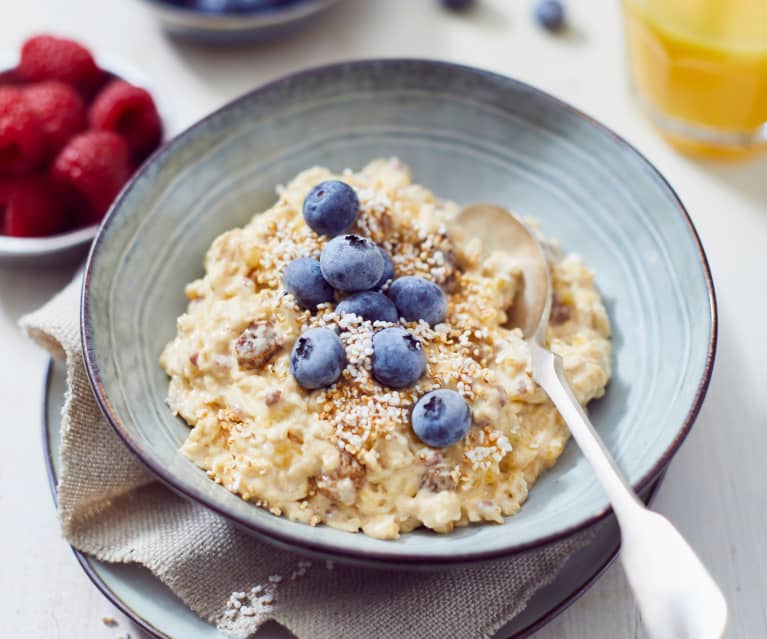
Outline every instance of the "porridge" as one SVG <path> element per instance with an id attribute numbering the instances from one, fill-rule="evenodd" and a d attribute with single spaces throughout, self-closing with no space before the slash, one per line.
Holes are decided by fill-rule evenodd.
<path id="1" fill-rule="evenodd" d="M 519 329 L 505 327 L 506 314 L 521 284 L 521 273 L 508 254 L 486 251 L 479 239 L 466 237 L 452 221 L 459 209 L 412 181 L 408 168 L 395 159 L 373 161 L 358 173 L 347 170 L 338 176 L 323 168 L 308 168 L 279 190 L 279 202 L 246 225 L 217 237 L 205 257 L 205 276 L 187 286 L 188 310 L 177 320 L 177 337 L 164 348 L 160 362 L 170 378 L 167 405 L 192 427 L 182 451 L 213 479 L 245 499 L 292 520 L 364 533 L 388 540 L 422 525 L 443 534 L 471 522 L 499 522 L 518 511 L 534 482 L 563 452 L 569 433 L 559 414 L 530 376 L 528 348 Z M 554 302 L 548 335 L 549 347 L 561 356 L 573 391 L 583 405 L 603 394 L 610 375 L 610 324 L 591 272 L 576 255 L 563 255 L 549 243 Z"/>

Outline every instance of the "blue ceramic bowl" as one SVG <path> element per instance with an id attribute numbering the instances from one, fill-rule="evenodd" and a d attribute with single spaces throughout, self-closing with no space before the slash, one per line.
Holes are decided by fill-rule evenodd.
<path id="1" fill-rule="evenodd" d="M 181 2 L 177 0 L 145 0 L 146 5 L 151 9 L 166 31 L 172 35 L 204 44 L 219 45 L 234 45 L 270 39 L 307 25 L 337 2 L 337 0 L 251 0 L 237 10 L 214 10 L 219 4 L 225 8 L 226 2 L 217 3 L 211 0 L 191 2 Z"/>
<path id="2" fill-rule="evenodd" d="M 155 474 L 172 488 L 260 536 L 295 549 L 367 564 L 414 567 L 464 564 L 513 554 L 559 540 L 598 521 L 608 512 L 606 498 L 576 446 L 570 443 L 557 465 L 536 483 L 520 513 L 500 525 L 488 524 L 466 527 L 444 536 L 420 530 L 389 542 L 319 526 L 314 528 L 275 517 L 223 489 L 177 451 L 189 431 L 164 405 L 168 382 L 157 361 L 164 344 L 176 334 L 175 318 L 185 310 L 184 284 L 202 275 L 202 258 L 213 238 L 275 202 L 274 187 L 304 168 L 321 163 L 337 170 L 361 166 L 374 157 L 396 155 L 412 166 L 415 180 L 458 202 L 492 201 L 542 220 L 544 232 L 579 254 L 594 268 L 614 326 L 614 377 L 604 398 L 591 406 L 592 420 L 634 488 L 645 489 L 666 466 L 691 427 L 704 396 L 713 363 L 716 329 L 713 287 L 703 251 L 686 212 L 666 181 L 639 153 L 612 132 L 562 102 L 517 81 L 477 69 L 429 61 L 389 60 L 356 62 L 315 69 L 279 80 L 236 100 L 184 132 L 157 153 L 120 196 L 100 230 L 89 257 L 83 298 L 82 330 L 86 363 L 96 396 L 118 435 Z"/>

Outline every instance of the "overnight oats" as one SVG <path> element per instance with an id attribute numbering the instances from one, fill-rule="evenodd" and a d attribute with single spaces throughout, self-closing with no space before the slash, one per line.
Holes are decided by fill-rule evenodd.
<path id="1" fill-rule="evenodd" d="M 562 453 L 570 433 L 544 392 L 531 379 L 528 347 L 519 328 L 506 326 L 507 312 L 523 282 L 521 272 L 510 255 L 485 249 L 480 239 L 468 237 L 452 222 L 459 209 L 411 180 L 409 169 L 398 160 L 375 160 L 359 172 L 336 175 L 323 168 L 310 168 L 278 190 L 279 202 L 244 226 L 216 238 L 205 257 L 205 276 L 187 286 L 188 309 L 178 320 L 176 338 L 165 347 L 160 362 L 170 377 L 168 405 L 192 427 L 182 451 L 214 480 L 243 498 L 288 519 L 391 539 L 422 525 L 443 534 L 471 522 L 499 522 L 518 511 L 534 482 Z M 554 300 L 547 345 L 562 357 L 573 392 L 583 405 L 603 394 L 610 375 L 610 324 L 591 272 L 578 257 L 550 252 Z"/>

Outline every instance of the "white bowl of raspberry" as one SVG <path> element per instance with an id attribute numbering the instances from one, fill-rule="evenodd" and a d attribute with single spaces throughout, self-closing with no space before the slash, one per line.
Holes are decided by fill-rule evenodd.
<path id="1" fill-rule="evenodd" d="M 162 121 L 150 92 L 123 79 L 123 75 L 99 66 L 87 48 L 72 40 L 50 35 L 35 35 L 24 41 L 18 62 L 0 73 L 0 265 L 48 265 L 83 256 L 107 210 L 137 168 L 161 143 L 163 135 Z"/>

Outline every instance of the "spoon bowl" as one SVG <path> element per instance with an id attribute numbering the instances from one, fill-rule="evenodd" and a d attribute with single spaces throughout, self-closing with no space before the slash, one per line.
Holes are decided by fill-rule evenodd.
<path id="1" fill-rule="evenodd" d="M 502 251 L 513 256 L 523 274 L 522 288 L 518 293 L 511 308 L 507 310 L 508 325 L 521 328 L 526 339 L 545 330 L 549 319 L 551 304 L 551 290 L 550 273 L 543 248 L 527 225 L 505 209 L 493 204 L 479 203 L 464 207 L 459 214 L 456 221 L 463 227 L 468 236 L 479 237 L 488 249 Z"/>

